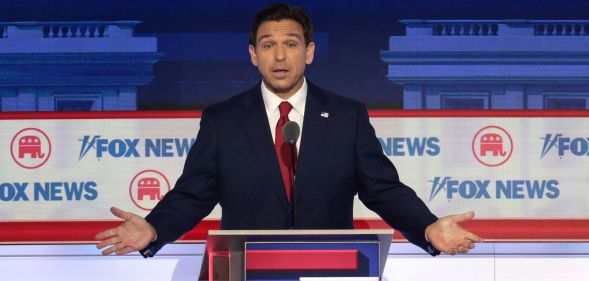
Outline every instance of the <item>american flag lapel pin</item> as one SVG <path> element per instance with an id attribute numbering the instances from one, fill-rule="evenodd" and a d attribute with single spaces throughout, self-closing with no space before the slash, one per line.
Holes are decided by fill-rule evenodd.
<path id="1" fill-rule="evenodd" d="M 329 113 L 327 112 L 321 112 L 320 116 L 324 118 L 329 118 Z"/>

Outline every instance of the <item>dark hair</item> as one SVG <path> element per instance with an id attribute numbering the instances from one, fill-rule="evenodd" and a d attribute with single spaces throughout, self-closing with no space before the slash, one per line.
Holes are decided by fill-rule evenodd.
<path id="1" fill-rule="evenodd" d="M 282 3 L 277 3 L 265 8 L 257 13 L 250 34 L 249 43 L 254 46 L 256 46 L 257 32 L 259 27 L 263 22 L 270 21 L 278 21 L 286 19 L 294 20 L 302 26 L 304 35 L 305 43 L 306 46 L 313 41 L 313 28 L 309 17 L 303 9 L 298 7 L 290 7 L 289 5 Z"/>

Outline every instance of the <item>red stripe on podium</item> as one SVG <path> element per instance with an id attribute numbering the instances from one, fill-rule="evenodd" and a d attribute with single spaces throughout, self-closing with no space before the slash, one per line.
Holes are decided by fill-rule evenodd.
<path id="1" fill-rule="evenodd" d="M 306 270 L 358 270 L 358 250 L 248 250 L 246 253 L 246 270 L 268 270 L 283 271 Z"/>
<path id="2" fill-rule="evenodd" d="M 589 241 L 589 219 L 477 219 L 460 224 L 465 228 L 475 233 L 488 241 Z M 16 244 L 21 243 L 61 243 L 94 242 L 94 236 L 101 231 L 118 226 L 122 221 L 22 221 L 20 222 L 0 222 L 0 243 Z M 220 220 L 204 220 L 192 230 L 183 236 L 180 241 L 206 240 L 208 230 L 218 230 L 220 226 Z M 355 220 L 355 229 L 391 229 L 383 220 L 372 219 L 374 220 Z M 394 233 L 394 242 L 404 239 L 399 231 Z"/>

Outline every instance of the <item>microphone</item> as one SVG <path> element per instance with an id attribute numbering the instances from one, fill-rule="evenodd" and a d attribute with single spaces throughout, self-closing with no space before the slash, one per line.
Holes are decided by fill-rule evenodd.
<path id="1" fill-rule="evenodd" d="M 292 146 L 296 143 L 300 135 L 300 128 L 298 124 L 296 122 L 292 121 L 288 121 L 282 128 L 282 132 L 285 142 Z"/>
<path id="2" fill-rule="evenodd" d="M 290 196 L 291 200 L 290 205 L 289 224 L 291 229 L 296 229 L 296 208 L 294 192 L 295 186 L 294 182 L 296 182 L 294 178 L 296 166 L 296 150 L 295 145 L 300 135 L 300 126 L 296 122 L 292 121 L 288 121 L 282 128 L 282 133 L 285 141 L 290 147 L 293 175 L 291 179 L 291 185 Z"/>

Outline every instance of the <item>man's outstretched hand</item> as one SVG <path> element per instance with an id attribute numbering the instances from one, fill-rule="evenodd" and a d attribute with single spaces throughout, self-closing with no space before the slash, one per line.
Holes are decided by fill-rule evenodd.
<path id="1" fill-rule="evenodd" d="M 122 255 L 145 248 L 156 236 L 156 231 L 145 219 L 133 213 L 124 211 L 115 207 L 111 207 L 111 211 L 115 216 L 125 220 L 122 224 L 116 227 L 104 231 L 96 235 L 95 239 L 100 241 L 97 245 L 98 250 L 107 247 L 101 253 L 106 256 L 114 253 L 117 255 Z"/>
<path id="2" fill-rule="evenodd" d="M 476 242 L 483 242 L 482 238 L 462 228 L 458 223 L 470 220 L 474 217 L 475 213 L 471 211 L 466 213 L 457 215 L 452 215 L 440 218 L 435 222 L 426 228 L 426 238 L 431 242 L 434 247 L 442 252 L 453 255 L 460 253 L 463 254 L 474 248 Z"/>

